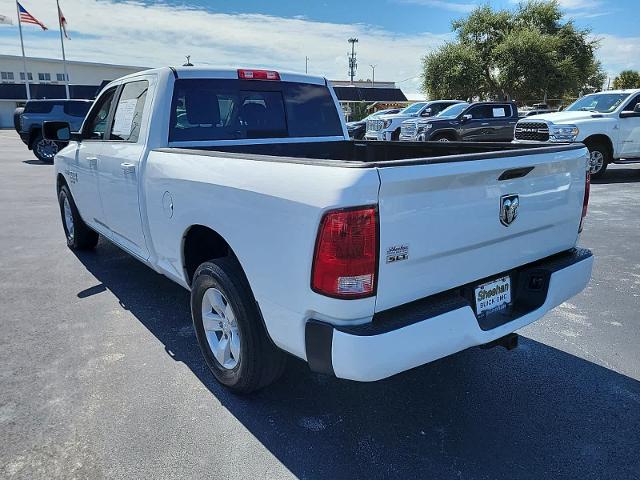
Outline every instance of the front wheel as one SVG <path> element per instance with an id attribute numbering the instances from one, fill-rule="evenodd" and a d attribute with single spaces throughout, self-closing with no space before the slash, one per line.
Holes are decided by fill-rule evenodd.
<path id="1" fill-rule="evenodd" d="M 98 234 L 87 226 L 80 216 L 69 189 L 65 184 L 61 188 L 58 196 L 63 228 L 66 238 L 68 247 L 73 250 L 83 250 L 92 249 L 97 245 L 99 238 Z"/>
<path id="2" fill-rule="evenodd" d="M 609 149 L 604 142 L 594 142 L 586 144 L 590 154 L 589 163 L 589 168 L 592 179 L 597 179 L 603 177 L 611 160 L 611 154 Z"/>
<path id="3" fill-rule="evenodd" d="M 36 157 L 41 161 L 45 163 L 53 163 L 55 156 L 62 147 L 63 149 L 63 145 L 51 140 L 44 139 L 41 133 L 38 133 L 33 141 L 32 146 L 33 151 Z"/>
<path id="4" fill-rule="evenodd" d="M 191 312 L 197 339 L 202 353 L 208 366 L 218 381 L 234 392 L 241 393 L 248 393 L 266 386 L 275 381 L 283 372 L 287 356 L 271 342 L 262 321 L 258 307 L 245 276 L 238 262 L 234 258 L 224 257 L 200 264 L 195 274 L 191 291 Z"/>

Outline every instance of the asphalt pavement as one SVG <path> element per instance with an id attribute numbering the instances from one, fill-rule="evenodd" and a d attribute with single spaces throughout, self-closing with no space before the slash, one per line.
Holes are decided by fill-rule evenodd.
<path id="1" fill-rule="evenodd" d="M 75 254 L 66 248 L 56 199 L 53 166 L 39 163 L 11 130 L 0 131 L 0 465 L 0 478 L 163 478 L 239 478 L 372 479 L 376 478 L 483 479 L 640 479 L 640 166 L 612 166 L 607 179 L 592 186 L 591 206 L 580 244 L 595 251 L 596 261 L 592 282 L 585 291 L 521 332 L 520 347 L 513 351 L 474 348 L 383 381 L 365 385 L 311 373 L 303 362 L 292 359 L 282 380 L 253 396 L 237 397 L 218 385 L 200 357 L 189 314 L 188 292 L 101 239 L 95 252 Z"/>

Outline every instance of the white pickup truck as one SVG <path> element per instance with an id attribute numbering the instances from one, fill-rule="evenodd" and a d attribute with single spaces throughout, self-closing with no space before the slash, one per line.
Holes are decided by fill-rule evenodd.
<path id="1" fill-rule="evenodd" d="M 590 172 L 593 178 L 598 178 L 604 175 L 608 165 L 612 163 L 623 164 L 640 162 L 640 89 L 632 90 L 613 90 L 587 95 L 579 99 L 561 112 L 548 113 L 526 117 L 517 123 L 514 135 L 515 142 L 583 142 L 590 150 Z"/>
<path id="2" fill-rule="evenodd" d="M 101 91 L 79 132 L 70 132 L 67 123 L 46 122 L 46 138 L 71 142 L 55 156 L 58 198 L 68 246 L 73 249 L 94 248 L 99 234 L 191 292 L 191 312 L 198 341 L 208 366 L 219 381 L 237 392 L 249 392 L 273 382 L 283 370 L 287 352 L 308 362 L 312 370 L 364 382 L 381 379 L 479 344 L 514 346 L 515 332 L 585 288 L 592 270 L 592 253 L 576 247 L 588 200 L 587 150 L 580 144 L 551 146 L 455 142 L 350 142 L 332 86 L 323 78 L 261 70 L 210 70 L 194 68 L 164 68 L 141 72 L 112 82 Z"/>

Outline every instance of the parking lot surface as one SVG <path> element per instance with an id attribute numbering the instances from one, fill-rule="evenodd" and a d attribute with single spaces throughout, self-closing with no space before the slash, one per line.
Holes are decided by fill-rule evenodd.
<path id="1" fill-rule="evenodd" d="M 310 373 L 304 363 L 292 359 L 282 380 L 270 388 L 245 398 L 232 395 L 217 384 L 202 360 L 191 325 L 187 292 L 102 239 L 95 252 L 75 254 L 66 248 L 55 193 L 53 167 L 36 161 L 13 131 L 0 131 L 0 433 L 0 478 L 315 478 L 612 479 L 639 478 L 640 466 L 640 166 L 611 166 L 607 179 L 592 186 L 590 212 L 580 244 L 593 250 L 597 258 L 592 282 L 584 292 L 524 330 L 517 350 L 474 348 L 375 384 L 354 383 Z"/>

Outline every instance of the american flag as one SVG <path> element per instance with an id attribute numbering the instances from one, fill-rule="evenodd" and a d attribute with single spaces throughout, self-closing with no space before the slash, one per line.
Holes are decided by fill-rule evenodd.
<path id="1" fill-rule="evenodd" d="M 49 30 L 45 25 L 30 14 L 26 10 L 18 1 L 17 3 L 19 11 L 19 18 L 20 22 L 34 24 L 40 26 L 44 30 Z"/>

